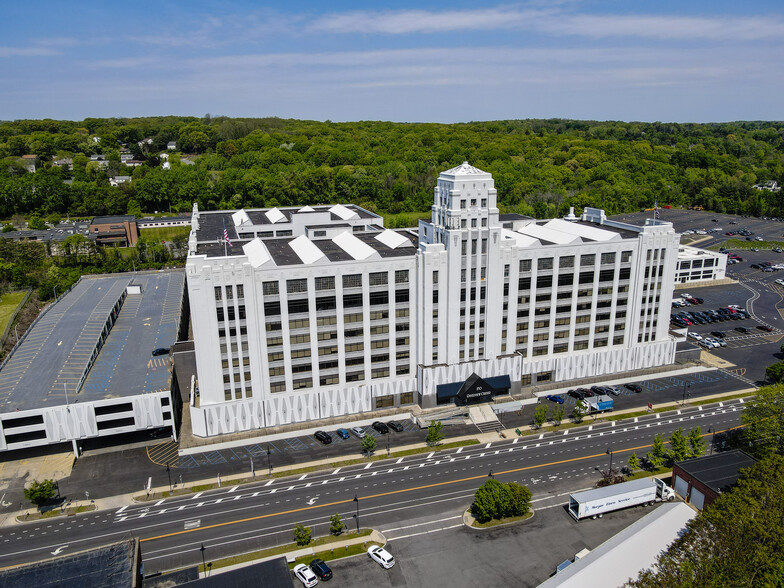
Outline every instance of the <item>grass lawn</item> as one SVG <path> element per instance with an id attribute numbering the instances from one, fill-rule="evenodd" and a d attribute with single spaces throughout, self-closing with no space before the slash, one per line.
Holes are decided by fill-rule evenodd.
<path id="1" fill-rule="evenodd" d="M 405 212 L 397 214 L 383 213 L 379 213 L 383 216 L 384 222 L 384 226 L 388 228 L 414 228 L 418 226 L 418 219 L 429 219 L 431 216 L 431 211 L 425 212 Z"/>
<path id="2" fill-rule="evenodd" d="M 0 333 L 4 332 L 8 324 L 16 309 L 25 297 L 26 291 L 14 291 L 4 294 L 0 299 Z"/>
<path id="3" fill-rule="evenodd" d="M 224 567 L 252 561 L 263 558 L 275 556 L 302 549 L 313 548 L 317 555 L 311 556 L 306 556 L 297 560 L 291 567 L 299 563 L 308 563 L 315 557 L 326 560 L 344 557 L 365 551 L 367 548 L 360 544 L 339 549 L 333 554 L 334 549 L 327 549 L 317 552 L 316 547 L 327 547 L 331 544 L 353 538 L 370 536 L 372 530 L 366 529 L 358 533 L 345 533 L 339 536 L 327 536 L 316 539 L 306 546 L 298 546 L 295 542 L 271 548 L 247 553 L 212 561 L 212 569 Z M 199 571 L 204 572 L 204 566 L 200 564 Z M 358 547 L 359 551 L 351 548 Z"/>
<path id="4" fill-rule="evenodd" d="M 158 242 L 163 241 L 172 242 L 176 237 L 181 236 L 187 238 L 190 231 L 191 226 L 176 226 L 174 227 L 166 227 L 146 228 L 140 230 L 140 236 L 146 240 L 156 241 Z"/>
<path id="5" fill-rule="evenodd" d="M 481 523 L 475 520 L 472 524 L 473 527 L 478 528 L 490 528 L 495 526 L 502 525 L 525 520 L 530 518 L 534 515 L 533 511 L 530 511 L 524 515 L 515 517 L 510 517 L 498 520 L 494 519 L 485 523 Z"/>
<path id="6" fill-rule="evenodd" d="M 761 250 L 765 249 L 769 250 L 775 247 L 784 248 L 784 241 L 772 241 L 768 240 L 762 241 L 749 241 L 738 239 L 730 239 L 726 241 L 709 247 L 710 250 L 717 250 L 724 247 L 730 250 L 749 250 L 753 248 L 757 248 Z"/>

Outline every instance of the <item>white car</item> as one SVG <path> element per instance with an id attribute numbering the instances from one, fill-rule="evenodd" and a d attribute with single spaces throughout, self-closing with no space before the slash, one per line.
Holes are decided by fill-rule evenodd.
<path id="1" fill-rule="evenodd" d="M 312 588 L 318 584 L 318 578 L 314 572 L 309 567 L 304 564 L 298 564 L 293 568 L 293 572 L 296 578 L 307 588 Z"/>
<path id="2" fill-rule="evenodd" d="M 703 341 L 707 342 L 713 348 L 720 348 L 721 346 L 719 342 L 716 339 L 712 338 L 704 338 Z"/>
<path id="3" fill-rule="evenodd" d="M 776 284 L 783 285 L 784 287 L 784 279 L 776 279 L 775 282 Z"/>
<path id="4" fill-rule="evenodd" d="M 352 427 L 350 430 L 351 434 L 352 433 L 358 438 L 363 439 L 366 435 L 366 434 L 363 428 L 359 427 Z"/>
<path id="5" fill-rule="evenodd" d="M 714 346 L 704 340 L 702 340 L 697 343 L 703 348 L 706 349 L 712 349 L 713 347 Z"/>
<path id="6" fill-rule="evenodd" d="M 692 298 L 692 295 L 687 293 L 682 293 L 680 296 L 681 299 L 685 299 Z"/>
<path id="7" fill-rule="evenodd" d="M 702 340 L 702 336 L 701 336 L 697 333 L 693 332 L 689 332 L 688 335 L 688 337 L 696 341 L 700 341 Z"/>
<path id="8" fill-rule="evenodd" d="M 394 557 L 388 552 L 380 546 L 372 546 L 367 549 L 368 556 L 386 569 L 392 568 L 395 564 Z"/>
<path id="9" fill-rule="evenodd" d="M 728 305 L 727 308 L 736 310 L 740 310 L 743 308 L 738 305 L 734 305 Z"/>

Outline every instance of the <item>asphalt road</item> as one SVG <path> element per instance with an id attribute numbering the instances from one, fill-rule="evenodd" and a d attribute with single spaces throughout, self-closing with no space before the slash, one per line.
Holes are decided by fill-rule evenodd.
<path id="1" fill-rule="evenodd" d="M 314 527 L 315 536 L 326 535 L 329 516 L 338 512 L 348 524 L 354 524 L 355 494 L 359 499 L 360 524 L 385 530 L 392 541 L 421 531 L 423 520 L 438 528 L 455 526 L 454 517 L 469 505 L 474 491 L 491 474 L 503 481 L 514 480 L 531 487 L 538 508 L 562 504 L 567 498 L 561 494 L 592 486 L 598 478 L 598 469 L 609 467 L 607 449 L 612 449 L 613 466 L 619 467 L 633 450 L 641 455 L 647 451 L 655 432 L 667 435 L 676 428 L 709 427 L 720 430 L 738 424 L 742 403 L 734 400 L 717 405 L 631 419 L 542 435 L 535 435 L 483 445 L 354 466 L 287 479 L 278 479 L 202 493 L 109 511 L 20 525 L 0 531 L 0 566 L 4 566 L 42 559 L 55 552 L 66 553 L 102 544 L 133 534 L 141 538 L 146 573 L 200 563 L 202 544 L 208 560 L 289 542 L 294 524 L 301 522 Z"/>

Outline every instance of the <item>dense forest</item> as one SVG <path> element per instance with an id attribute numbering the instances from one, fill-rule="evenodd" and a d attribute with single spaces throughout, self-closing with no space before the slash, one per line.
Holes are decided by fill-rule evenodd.
<path id="1" fill-rule="evenodd" d="M 275 119 L 241 119 L 204 116 L 125 119 L 86 119 L 82 121 L 26 120 L 0 123 L 0 218 L 29 213 L 90 215 L 190 210 L 194 201 L 203 209 L 280 206 L 348 201 L 385 214 L 429 210 L 437 174 L 465 160 L 494 175 L 501 210 L 543 217 L 563 214 L 569 207 L 600 206 L 612 214 L 660 205 L 699 206 L 719 212 L 784 216 L 781 193 L 757 190 L 752 185 L 772 179 L 784 184 L 784 122 L 746 122 L 711 124 L 637 123 L 558 120 L 522 120 L 442 124 L 410 124 L 379 122 L 339 123 Z M 164 169 L 161 156 L 169 141 L 177 141 L 176 151 L 169 158 L 170 169 Z M 120 149 L 145 163 L 132 169 L 121 162 Z M 22 155 L 36 155 L 36 173 L 24 170 Z M 113 188 L 108 181 L 114 175 L 132 175 L 132 181 Z M 73 169 L 53 166 L 53 158 L 72 158 Z M 89 156 L 103 154 L 109 163 L 102 167 Z"/>

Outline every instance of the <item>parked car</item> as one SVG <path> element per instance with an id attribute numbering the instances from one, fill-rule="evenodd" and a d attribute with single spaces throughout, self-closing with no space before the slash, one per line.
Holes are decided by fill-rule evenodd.
<path id="1" fill-rule="evenodd" d="M 155 348 L 152 352 L 152 356 L 157 356 L 168 355 L 170 351 L 170 348 L 166 347 L 158 347 L 160 348 Z"/>
<path id="2" fill-rule="evenodd" d="M 360 439 L 364 438 L 366 435 L 365 431 L 360 427 L 354 427 L 350 429 L 350 432 Z"/>
<path id="3" fill-rule="evenodd" d="M 583 397 L 593 397 L 594 393 L 589 389 L 585 388 L 578 388 L 577 391 L 583 394 Z"/>
<path id="4" fill-rule="evenodd" d="M 702 340 L 702 336 L 697 333 L 693 332 L 689 332 L 687 336 L 689 336 L 687 337 L 696 341 L 700 341 Z"/>
<path id="5" fill-rule="evenodd" d="M 317 558 L 312 560 L 309 564 L 310 569 L 314 572 L 319 579 L 325 581 L 329 580 L 333 577 L 333 573 L 329 566 L 322 560 Z"/>
<path id="6" fill-rule="evenodd" d="M 327 432 L 319 430 L 314 433 L 314 437 L 324 445 L 330 444 L 332 441 L 332 437 Z"/>
<path id="7" fill-rule="evenodd" d="M 304 564 L 298 564 L 292 570 L 296 578 L 307 588 L 312 588 L 318 584 L 318 578 L 314 572 L 309 567 Z"/>
<path id="8" fill-rule="evenodd" d="M 638 385 L 634 383 L 627 383 L 623 386 L 630 390 L 631 390 L 636 393 L 640 393 L 642 390 L 641 386 Z"/>
<path id="9" fill-rule="evenodd" d="M 554 402 L 560 404 L 564 404 L 565 400 L 562 395 L 547 395 L 546 398 L 549 401 Z"/>
<path id="10" fill-rule="evenodd" d="M 616 396 L 622 394 L 624 390 L 623 391 L 623 387 L 619 386 L 609 386 L 605 388 L 611 393 Z"/>
<path id="11" fill-rule="evenodd" d="M 349 439 L 350 436 L 349 431 L 344 428 L 340 428 L 336 430 L 336 434 L 341 438 L 345 440 L 345 439 Z"/>
<path id="12" fill-rule="evenodd" d="M 750 331 L 752 330 L 747 327 L 741 326 L 734 329 L 737 331 L 746 334 L 752 332 Z"/>
<path id="13" fill-rule="evenodd" d="M 404 429 L 403 425 L 395 421 L 391 421 L 387 422 L 388 427 L 396 432 L 402 432 Z"/>
<path id="14" fill-rule="evenodd" d="M 572 397 L 578 400 L 583 400 L 585 396 L 579 390 L 579 389 L 568 390 L 567 394 Z"/>
<path id="15" fill-rule="evenodd" d="M 726 332 L 722 331 L 712 331 L 711 334 L 715 337 L 722 339 L 724 339 L 726 336 Z"/>
<path id="16" fill-rule="evenodd" d="M 387 434 L 389 433 L 389 429 L 386 424 L 380 421 L 375 421 L 377 422 L 372 423 L 372 427 L 381 434 Z"/>
<path id="17" fill-rule="evenodd" d="M 368 556 L 386 569 L 392 568 L 395 564 L 394 557 L 386 550 L 379 546 L 372 546 L 367 549 Z"/>
<path id="18" fill-rule="evenodd" d="M 784 285 L 784 279 L 777 279 L 776 278 L 775 283 L 780 285 Z"/>
<path id="19" fill-rule="evenodd" d="M 757 329 L 767 332 L 772 332 L 773 330 L 773 328 L 767 325 L 757 325 Z"/>

